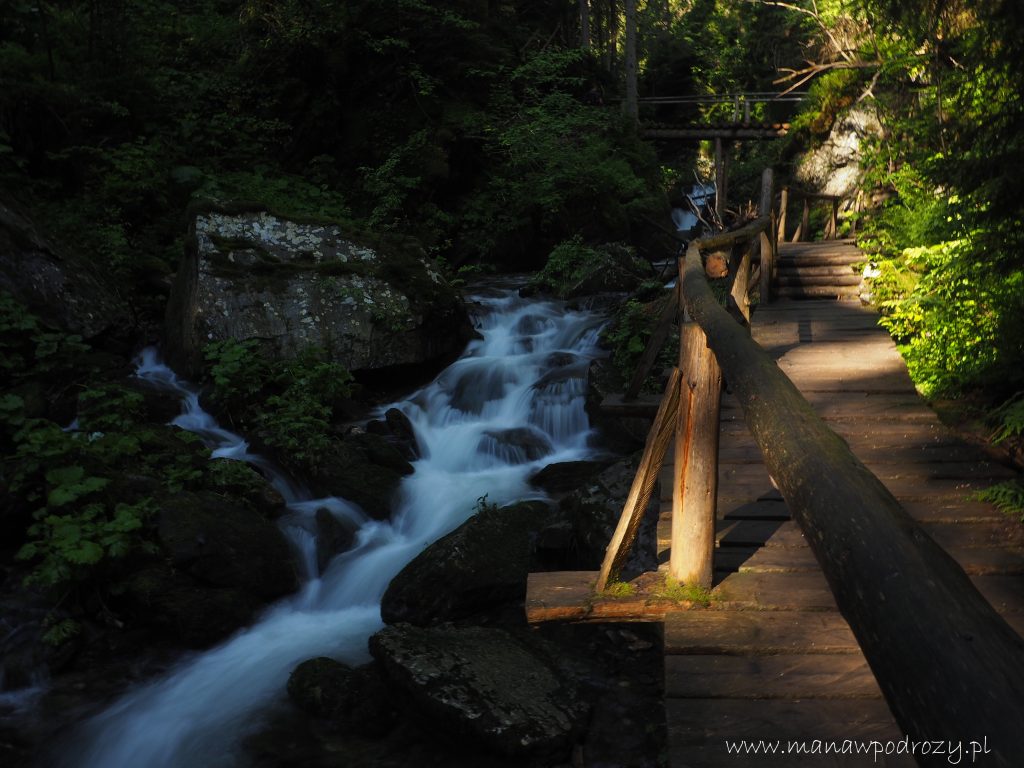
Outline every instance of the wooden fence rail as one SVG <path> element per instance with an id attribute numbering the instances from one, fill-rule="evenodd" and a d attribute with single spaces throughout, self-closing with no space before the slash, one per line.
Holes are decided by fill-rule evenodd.
<path id="1" fill-rule="evenodd" d="M 831 203 L 831 214 L 825 225 L 824 240 L 836 239 L 838 235 L 838 216 L 840 197 L 801 190 L 793 187 L 786 186 L 781 190 L 780 199 L 776 242 L 781 243 L 785 242 L 787 216 L 790 198 L 802 198 L 803 204 L 801 221 L 792 237 L 792 242 L 805 241 L 810 240 L 810 211 L 812 202 L 816 201 Z"/>

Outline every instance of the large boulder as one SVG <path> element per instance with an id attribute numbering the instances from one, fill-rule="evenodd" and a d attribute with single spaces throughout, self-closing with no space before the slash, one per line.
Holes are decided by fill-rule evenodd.
<path id="1" fill-rule="evenodd" d="M 329 454 L 320 457 L 317 465 L 310 470 L 310 480 L 314 491 L 322 495 L 339 495 L 358 505 L 372 518 L 382 520 L 391 517 L 393 498 L 402 478 L 415 470 L 397 447 L 381 435 L 365 432 L 348 434 L 342 439 L 333 440 Z M 296 470 L 301 471 L 302 467 L 296 466 Z"/>
<path id="2" fill-rule="evenodd" d="M 197 212 L 192 221 L 184 257 L 177 274 L 168 306 L 167 329 L 169 359 L 176 368 L 194 376 L 202 366 L 202 347 L 211 341 L 254 338 L 263 340 L 271 353 L 287 358 L 312 345 L 325 349 L 329 357 L 353 371 L 373 372 L 398 366 L 433 364 L 459 353 L 469 335 L 468 317 L 459 295 L 414 245 L 392 242 L 370 246 L 347 235 L 339 225 L 298 223 L 261 210 L 218 207 Z"/>
<path id="3" fill-rule="evenodd" d="M 270 602 L 296 590 L 298 582 L 292 552 L 281 530 L 249 503 L 211 492 L 186 492 L 158 501 L 157 528 L 158 558 L 150 558 L 118 584 L 118 605 L 144 623 L 185 644 L 197 647 L 211 645 L 251 622 L 256 612 Z"/>
<path id="4" fill-rule="evenodd" d="M 405 622 L 421 626 L 464 619 L 472 616 L 477 620 L 503 618 L 510 612 L 521 618 L 531 554 L 531 536 L 544 525 L 551 512 L 545 502 L 523 502 L 503 508 L 485 507 L 455 530 L 428 547 L 409 563 L 392 581 L 383 598 L 381 608 L 382 617 L 386 623 Z"/>
<path id="5" fill-rule="evenodd" d="M 377 666 L 373 664 L 354 668 L 327 657 L 317 657 L 303 662 L 295 668 L 288 679 L 287 692 L 292 703 L 308 715 L 328 722 L 333 728 L 365 737 L 383 736 L 393 724 L 393 712 L 388 691 Z"/>
<path id="6" fill-rule="evenodd" d="M 131 314 L 113 287 L 102 279 L 103 271 L 72 252 L 59 250 L 39 233 L 30 220 L 12 206 L 0 202 L 0 290 L 8 292 L 48 324 L 90 339 L 111 331 L 122 331 L 131 326 Z"/>
<path id="7" fill-rule="evenodd" d="M 241 504 L 212 493 L 187 493 L 163 502 L 158 517 L 158 538 L 161 546 L 177 570 L 186 572 L 200 582 L 216 587 L 233 588 L 265 600 L 275 599 L 294 591 L 297 586 L 297 577 L 288 544 L 280 529 L 246 504 Z"/>
<path id="8" fill-rule="evenodd" d="M 565 759 L 588 714 L 589 706 L 580 698 L 574 684 L 547 657 L 524 639 L 499 628 L 469 627 L 442 627 L 422 628 L 402 625 L 386 628 L 369 639 L 370 650 L 410 713 L 450 739 L 465 738 L 496 754 L 526 760 L 548 757 Z"/>
<path id="9" fill-rule="evenodd" d="M 849 111 L 836 120 L 823 144 L 804 154 L 797 169 L 797 178 L 807 186 L 826 194 L 847 198 L 853 198 L 859 190 L 863 175 L 861 146 L 866 139 L 875 138 L 881 134 L 882 128 L 877 116 L 867 109 L 858 107 Z"/>
<path id="10" fill-rule="evenodd" d="M 570 570 L 598 570 L 619 520 L 635 476 L 637 465 L 637 456 L 613 463 L 560 501 L 558 514 L 552 516 L 550 524 L 539 533 L 538 544 L 545 563 L 554 563 L 557 559 L 552 551 L 556 546 L 563 549 L 562 568 Z M 657 522 L 660 504 L 657 485 L 641 522 L 636 543 L 631 550 L 623 570 L 623 577 L 629 579 L 644 572 L 657 570 Z"/>

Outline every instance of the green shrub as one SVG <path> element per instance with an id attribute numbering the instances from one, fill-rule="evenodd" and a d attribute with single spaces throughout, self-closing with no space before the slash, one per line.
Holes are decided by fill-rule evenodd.
<path id="1" fill-rule="evenodd" d="M 209 344 L 204 350 L 214 401 L 239 429 L 257 435 L 263 443 L 289 461 L 315 469 L 331 448 L 331 422 L 336 404 L 352 394 L 352 376 L 341 364 L 326 360 L 322 350 L 310 347 L 291 360 L 273 360 L 261 353 L 257 341 L 226 340 Z"/>
<path id="2" fill-rule="evenodd" d="M 666 302 L 672 299 L 667 293 L 661 299 L 645 304 L 632 298 L 617 309 L 608 328 L 603 335 L 603 342 L 610 347 L 612 364 L 626 382 L 632 377 L 645 350 Z M 663 368 L 677 365 L 679 334 L 670 332 L 656 359 L 652 372 L 644 384 L 644 391 L 659 392 L 657 374 Z"/>
<path id="3" fill-rule="evenodd" d="M 543 268 L 532 280 L 532 285 L 540 290 L 549 291 L 559 296 L 564 296 L 570 288 L 580 281 L 603 257 L 595 248 L 585 245 L 581 235 L 577 235 L 560 243 L 552 249 Z"/>

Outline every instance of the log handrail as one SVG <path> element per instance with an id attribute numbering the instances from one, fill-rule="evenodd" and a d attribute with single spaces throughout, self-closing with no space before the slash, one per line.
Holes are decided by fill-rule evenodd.
<path id="1" fill-rule="evenodd" d="M 699 242 L 690 245 L 680 268 L 683 304 L 703 332 L 739 404 L 767 467 L 809 543 L 825 575 L 840 611 L 851 627 L 901 728 L 913 740 L 940 739 L 965 745 L 986 739 L 995 766 L 1018 766 L 1024 756 L 1024 642 L 981 595 L 959 565 L 925 533 L 884 486 L 821 419 L 773 360 L 717 302 L 705 278 Z"/>

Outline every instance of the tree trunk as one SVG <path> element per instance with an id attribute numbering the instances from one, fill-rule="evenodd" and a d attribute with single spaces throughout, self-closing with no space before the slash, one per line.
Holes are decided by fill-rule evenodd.
<path id="1" fill-rule="evenodd" d="M 637 0 L 625 0 L 625 110 L 627 115 L 635 120 L 638 118 L 637 54 Z"/>
<path id="2" fill-rule="evenodd" d="M 589 50 L 591 44 L 590 37 L 590 17 L 589 0 L 579 0 L 580 32 L 580 45 L 582 49 Z"/>
<path id="3" fill-rule="evenodd" d="M 607 8 L 606 39 L 606 68 L 610 74 L 614 76 L 617 64 L 617 45 L 618 23 L 618 7 L 617 0 L 609 0 Z"/>

